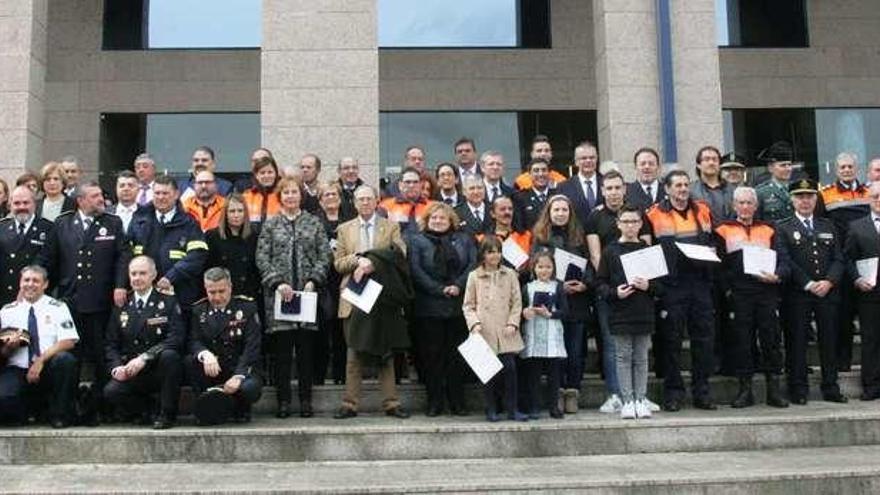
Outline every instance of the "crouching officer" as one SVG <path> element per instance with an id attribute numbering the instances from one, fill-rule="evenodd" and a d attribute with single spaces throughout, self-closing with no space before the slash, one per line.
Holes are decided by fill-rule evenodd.
<path id="1" fill-rule="evenodd" d="M 233 422 L 249 422 L 251 405 L 261 396 L 262 381 L 257 373 L 260 367 L 261 327 L 257 305 L 251 298 L 244 296 L 232 296 L 232 285 L 230 272 L 226 268 L 214 267 L 206 271 L 203 277 L 207 298 L 197 302 L 192 312 L 190 349 L 192 356 L 187 362 L 194 390 L 198 396 L 194 410 L 197 420 L 201 424 L 214 424 L 225 422 L 226 404 L 230 406 Z"/>
<path id="2" fill-rule="evenodd" d="M 730 325 L 733 335 L 733 361 L 739 381 L 739 391 L 731 406 L 737 409 L 754 405 L 752 378 L 755 371 L 765 372 L 767 388 L 766 403 L 773 407 L 788 407 L 788 402 L 782 397 L 779 380 L 783 365 L 778 310 L 779 285 L 788 277 L 789 262 L 779 250 L 779 239 L 772 225 L 754 219 L 758 204 L 756 192 L 752 187 L 738 187 L 733 194 L 733 205 L 737 219 L 722 222 L 715 230 L 719 243 L 718 252 L 722 254 L 723 275 L 721 279 L 721 287 L 729 296 L 728 302 Z M 777 254 L 775 270 L 762 271 L 760 275 L 744 273 L 745 246 L 751 246 L 775 250 Z"/>
<path id="3" fill-rule="evenodd" d="M 834 402 L 847 402 L 847 398 L 841 394 L 837 378 L 836 348 L 837 338 L 837 308 L 840 298 L 838 287 L 844 275 L 845 266 L 840 239 L 831 220 L 815 216 L 818 190 L 815 181 L 802 179 L 791 184 L 789 188 L 795 211 L 795 215 L 777 224 L 777 232 L 780 238 L 780 251 L 786 251 L 782 255 L 790 259 L 790 280 L 786 289 L 787 327 L 786 344 L 790 359 L 789 380 L 789 398 L 795 404 L 806 405 L 808 392 L 806 352 L 807 348 L 807 333 L 811 318 L 815 317 L 818 329 L 818 339 L 822 379 L 821 390 L 824 400 Z"/>
<path id="4" fill-rule="evenodd" d="M 181 311 L 176 299 L 172 296 L 160 293 L 152 285 L 157 273 L 155 263 L 148 256 L 137 256 L 129 263 L 129 278 L 133 293 L 129 295 L 128 303 L 121 308 L 114 308 L 107 330 L 106 339 L 106 358 L 111 371 L 112 380 L 106 385 L 104 392 L 106 399 L 131 414 L 138 415 L 142 423 L 150 422 L 152 410 L 150 395 L 158 391 L 160 395 L 159 412 L 153 422 L 153 429 L 166 429 L 172 427 L 176 419 L 182 373 L 182 364 L 179 351 L 184 345 L 185 333 Z"/>

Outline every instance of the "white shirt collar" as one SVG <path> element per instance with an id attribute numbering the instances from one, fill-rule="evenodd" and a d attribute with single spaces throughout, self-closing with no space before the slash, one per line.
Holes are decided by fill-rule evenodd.
<path id="1" fill-rule="evenodd" d="M 161 213 L 157 210 L 155 211 L 156 215 L 156 219 L 161 222 L 161 218 L 164 214 L 166 224 L 168 222 L 175 216 L 176 212 L 176 207 L 172 207 L 172 209 L 165 213 Z"/>
<path id="2" fill-rule="evenodd" d="M 360 226 L 369 225 L 371 228 L 376 226 L 376 214 L 374 213 L 369 220 L 364 220 L 361 216 L 357 216 L 360 222 Z"/>
<path id="3" fill-rule="evenodd" d="M 146 306 L 149 299 L 153 290 L 151 286 L 146 293 L 146 294 L 142 296 L 142 295 L 135 293 L 135 303 L 137 303 L 137 301 L 143 301 L 143 306 Z"/>
<path id="4" fill-rule="evenodd" d="M 88 216 L 83 213 L 82 210 L 78 210 L 79 218 L 80 216 L 80 220 L 84 225 L 85 223 L 87 218 L 92 222 L 96 219 L 92 216 Z"/>
<path id="5" fill-rule="evenodd" d="M 808 217 L 804 217 L 798 213 L 796 212 L 795 211 L 795 215 L 799 220 L 802 224 L 807 220 L 810 220 L 812 224 L 813 216 Z"/>
<path id="6" fill-rule="evenodd" d="M 26 223 L 24 223 L 25 228 L 25 232 L 27 232 L 30 228 L 33 223 L 35 217 L 33 214 Z M 17 233 L 19 228 L 20 223 L 16 219 L 15 222 L 15 227 Z"/>

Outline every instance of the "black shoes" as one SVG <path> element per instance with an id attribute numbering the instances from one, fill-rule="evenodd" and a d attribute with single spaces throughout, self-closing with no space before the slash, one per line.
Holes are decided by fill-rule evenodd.
<path id="1" fill-rule="evenodd" d="M 346 407 L 342 407 L 333 415 L 334 419 L 346 419 L 355 417 L 359 414 L 354 410 Z"/>
<path id="2" fill-rule="evenodd" d="M 410 413 L 403 408 L 399 406 L 385 411 L 386 416 L 394 417 L 401 419 L 406 419 L 410 417 Z"/>
<path id="3" fill-rule="evenodd" d="M 55 418 L 50 420 L 50 424 L 53 429 L 61 429 L 66 428 L 70 425 L 67 422 L 62 419 L 58 418 Z"/>
<path id="4" fill-rule="evenodd" d="M 669 412 L 678 412 L 681 408 L 681 404 L 679 400 L 675 399 L 666 399 L 662 405 L 662 410 Z"/>
<path id="5" fill-rule="evenodd" d="M 827 402 L 844 403 L 848 402 L 848 398 L 839 392 L 835 392 L 833 393 L 823 394 L 823 400 Z"/>
<path id="6" fill-rule="evenodd" d="M 693 406 L 698 409 L 705 410 L 717 410 L 717 405 L 713 402 L 711 398 L 707 397 L 700 397 L 693 400 Z"/>
<path id="7" fill-rule="evenodd" d="M 153 424 L 152 428 L 155 430 L 160 430 L 169 429 L 173 427 L 175 423 L 174 419 L 171 415 L 164 413 L 160 413 L 156 418 Z"/>
<path id="8" fill-rule="evenodd" d="M 807 399 L 805 395 L 792 395 L 791 398 L 791 403 L 797 405 L 806 405 L 807 403 Z"/>
<path id="9" fill-rule="evenodd" d="M 752 382 L 751 378 L 739 378 L 739 390 L 735 398 L 731 404 L 731 408 L 744 408 L 753 406 L 755 402 L 752 387 Z"/>
<path id="10" fill-rule="evenodd" d="M 300 418 L 310 418 L 314 416 L 314 412 L 312 404 L 310 400 L 305 400 L 301 402 Z"/>
<path id="11" fill-rule="evenodd" d="M 290 403 L 286 401 L 281 401 L 283 402 L 279 402 L 276 413 L 276 418 L 280 418 L 282 419 L 290 417 Z"/>

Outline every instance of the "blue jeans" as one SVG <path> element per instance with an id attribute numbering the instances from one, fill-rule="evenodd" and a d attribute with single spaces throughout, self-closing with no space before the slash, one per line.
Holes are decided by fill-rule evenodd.
<path id="1" fill-rule="evenodd" d="M 609 322 L 610 308 L 604 299 L 596 299 L 595 304 L 603 344 L 602 357 L 602 364 L 605 380 L 606 392 L 609 394 L 619 394 L 620 390 L 617 371 L 616 358 L 616 345 L 615 340 L 610 333 L 610 326 Z"/>
<path id="2" fill-rule="evenodd" d="M 562 388 L 567 389 L 580 389 L 584 371 L 585 348 L 584 323 L 581 321 L 563 321 L 564 336 L 564 340 L 567 356 L 564 363 L 562 381 Z"/>

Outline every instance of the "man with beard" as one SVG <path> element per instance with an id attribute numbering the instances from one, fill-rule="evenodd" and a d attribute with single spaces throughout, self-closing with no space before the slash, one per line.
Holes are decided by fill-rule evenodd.
<path id="1" fill-rule="evenodd" d="M 217 185 L 215 177 L 212 172 L 206 170 L 197 173 L 195 177 L 195 195 L 184 201 L 183 206 L 185 211 L 196 220 L 203 232 L 216 228 L 219 224 L 220 215 L 225 205 L 225 198 L 218 195 Z"/>
<path id="2" fill-rule="evenodd" d="M 17 299 L 21 269 L 36 262 L 37 258 L 45 249 L 48 238 L 54 226 L 52 222 L 43 218 L 35 216 L 35 201 L 33 192 L 25 186 L 19 186 L 13 189 L 10 199 L 11 216 L 0 221 L 0 257 L 3 261 L 4 267 L 0 272 L 0 305 L 4 305 Z"/>

